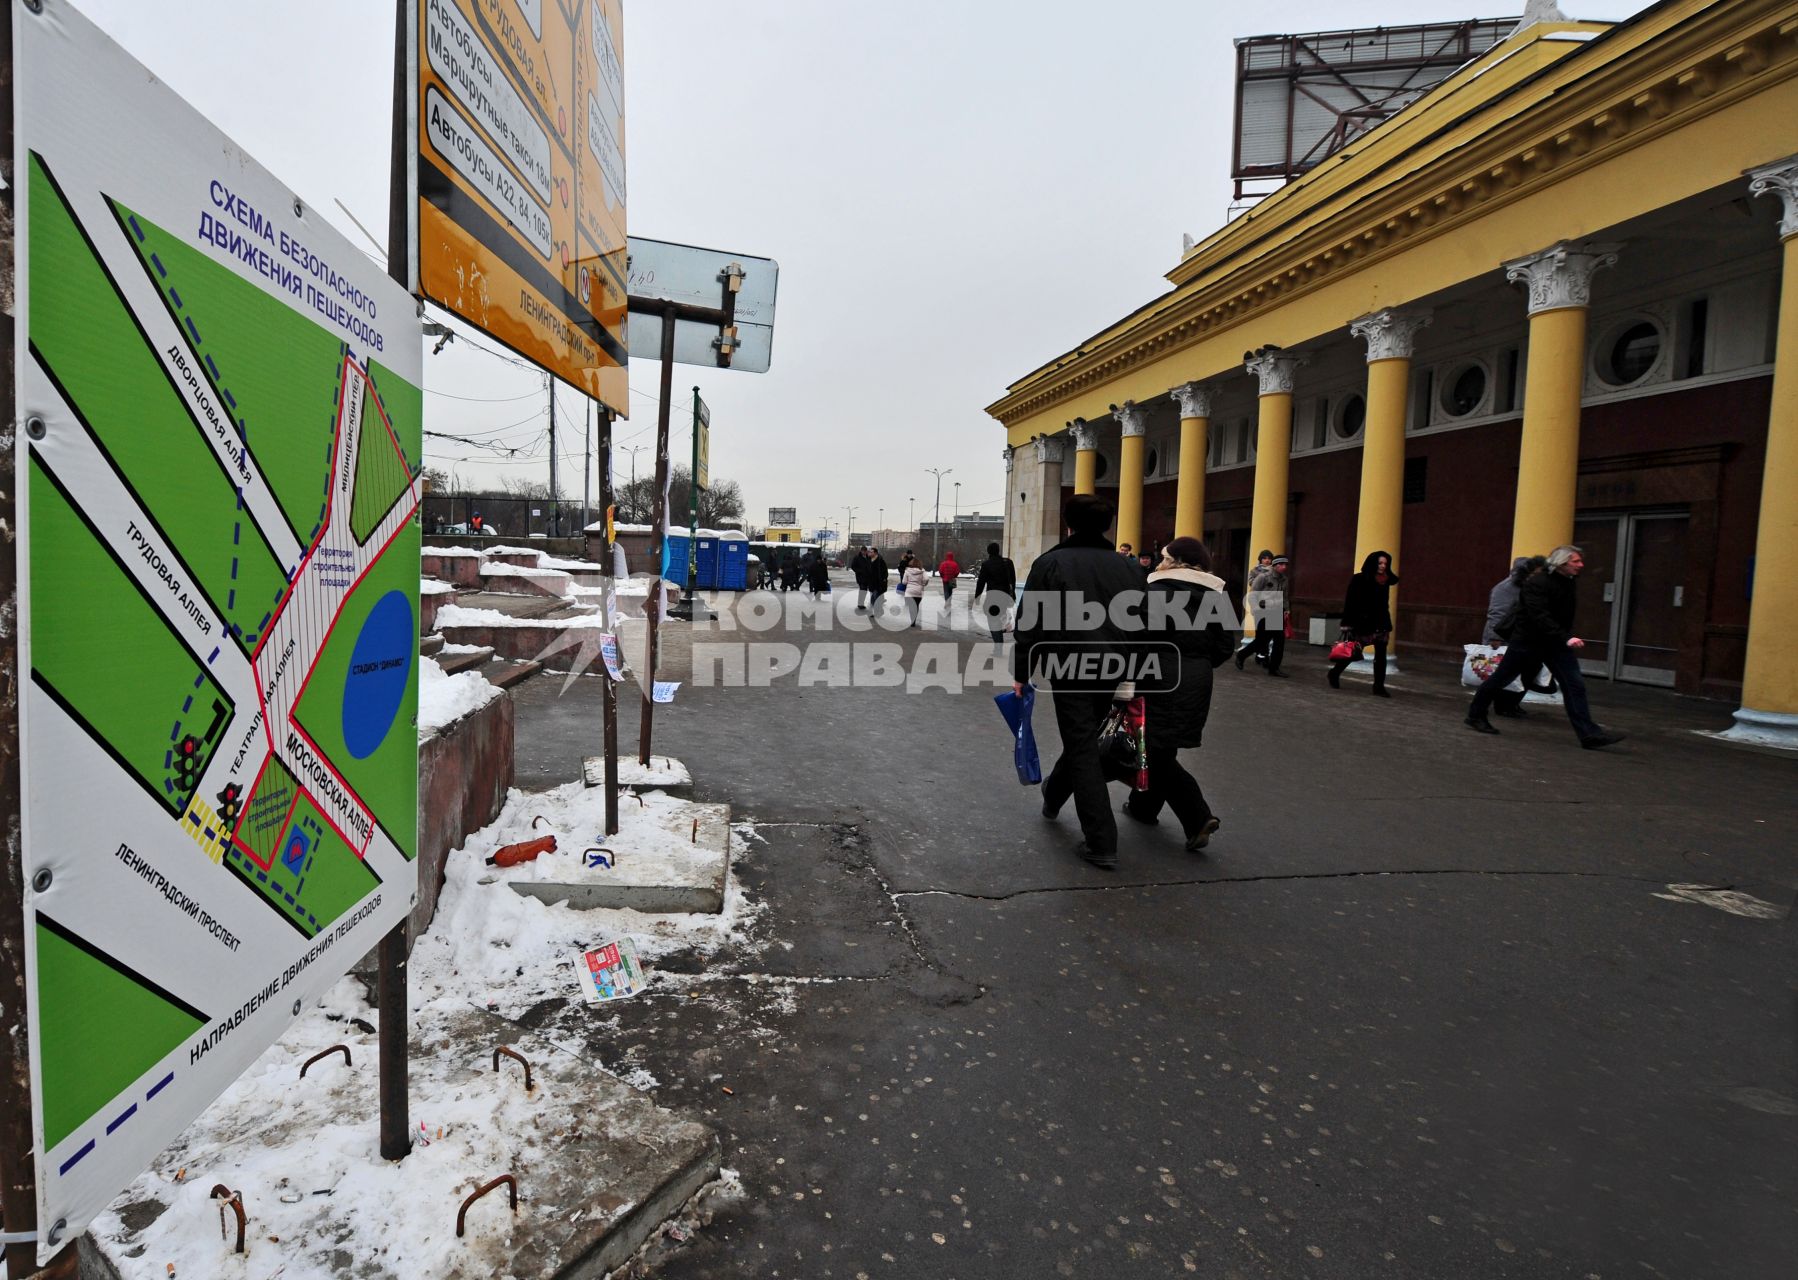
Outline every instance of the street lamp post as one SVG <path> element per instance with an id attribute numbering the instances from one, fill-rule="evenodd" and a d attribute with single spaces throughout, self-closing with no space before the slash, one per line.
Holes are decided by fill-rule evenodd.
<path id="1" fill-rule="evenodd" d="M 846 550 L 850 545 L 853 531 L 853 516 L 858 507 L 845 506 L 846 518 L 846 524 L 844 536 L 844 546 Z"/>
<path id="2" fill-rule="evenodd" d="M 631 454 L 631 483 L 632 511 L 633 515 L 639 514 L 636 504 L 639 499 L 636 488 L 636 454 L 640 451 L 648 449 L 649 445 L 636 445 L 632 446 L 619 446 Z"/>
<path id="3" fill-rule="evenodd" d="M 908 541 L 915 541 L 917 530 L 915 519 L 915 498 L 908 498 Z"/>
<path id="4" fill-rule="evenodd" d="M 931 474 L 936 478 L 936 487 L 934 503 L 932 562 L 936 563 L 940 536 L 940 494 L 941 480 L 944 475 L 952 473 L 953 468 L 925 468 L 926 473 Z"/>

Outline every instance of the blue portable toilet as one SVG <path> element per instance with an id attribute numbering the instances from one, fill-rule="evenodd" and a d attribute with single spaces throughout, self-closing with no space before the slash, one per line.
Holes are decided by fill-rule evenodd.
<path id="1" fill-rule="evenodd" d="M 662 578 L 684 589 L 687 585 L 689 561 L 689 537 L 684 533 L 670 533 L 664 538 L 663 560 L 661 571 Z"/>
<path id="2" fill-rule="evenodd" d="M 718 578 L 717 585 L 719 589 L 738 591 L 746 590 L 748 586 L 748 571 L 749 543 L 744 539 L 720 538 L 718 549 Z"/>
<path id="3" fill-rule="evenodd" d="M 718 585 L 718 538 L 710 534 L 701 534 L 696 541 L 696 589 L 715 590 Z"/>

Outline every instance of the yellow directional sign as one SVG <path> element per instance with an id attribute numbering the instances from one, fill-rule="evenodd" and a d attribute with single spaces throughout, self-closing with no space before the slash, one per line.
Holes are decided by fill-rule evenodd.
<path id="1" fill-rule="evenodd" d="M 627 257 L 621 0 L 407 0 L 411 13 L 416 193 L 414 290 L 447 309 L 627 417 L 626 330 Z"/>

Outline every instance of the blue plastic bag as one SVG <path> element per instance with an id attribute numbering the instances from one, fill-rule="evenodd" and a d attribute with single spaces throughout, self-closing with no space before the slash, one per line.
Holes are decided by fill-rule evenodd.
<path id="1" fill-rule="evenodd" d="M 995 703 L 1012 732 L 1014 743 L 1014 762 L 1021 785 L 1037 785 L 1043 780 L 1040 761 L 1032 727 L 1032 715 L 1035 699 L 1035 686 L 1027 683 L 1021 696 L 1008 689 L 995 696 Z"/>

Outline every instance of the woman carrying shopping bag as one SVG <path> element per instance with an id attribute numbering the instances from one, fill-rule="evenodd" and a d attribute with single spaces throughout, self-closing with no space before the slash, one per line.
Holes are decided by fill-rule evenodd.
<path id="1" fill-rule="evenodd" d="M 1391 697 L 1385 687 L 1388 643 L 1393 626 L 1389 601 L 1391 588 L 1400 581 L 1392 571 L 1390 554 L 1385 551 L 1373 551 L 1364 559 L 1361 571 L 1351 577 L 1345 597 L 1341 622 L 1341 641 L 1332 651 L 1332 665 L 1327 677 L 1332 688 L 1340 688 L 1340 675 L 1360 654 L 1364 646 L 1371 644 L 1375 649 L 1373 695 L 1380 697 Z M 1342 641 L 1350 644 L 1348 651 L 1339 655 Z"/>
<path id="2" fill-rule="evenodd" d="M 1144 698 L 1148 787 L 1131 793 L 1122 806 L 1127 817 L 1154 825 L 1164 803 L 1181 823 L 1188 852 L 1201 852 L 1220 825 L 1196 780 L 1178 760 L 1179 749 L 1200 747 L 1211 704 L 1214 668 L 1229 660 L 1235 646 L 1224 582 L 1210 572 L 1210 555 L 1200 539 L 1180 536 L 1167 545 L 1156 570 L 1149 575 L 1145 617 L 1151 620 L 1166 619 L 1162 629 L 1144 635 L 1150 641 L 1171 642 L 1178 653 L 1177 669 L 1162 679 L 1137 681 Z"/>

